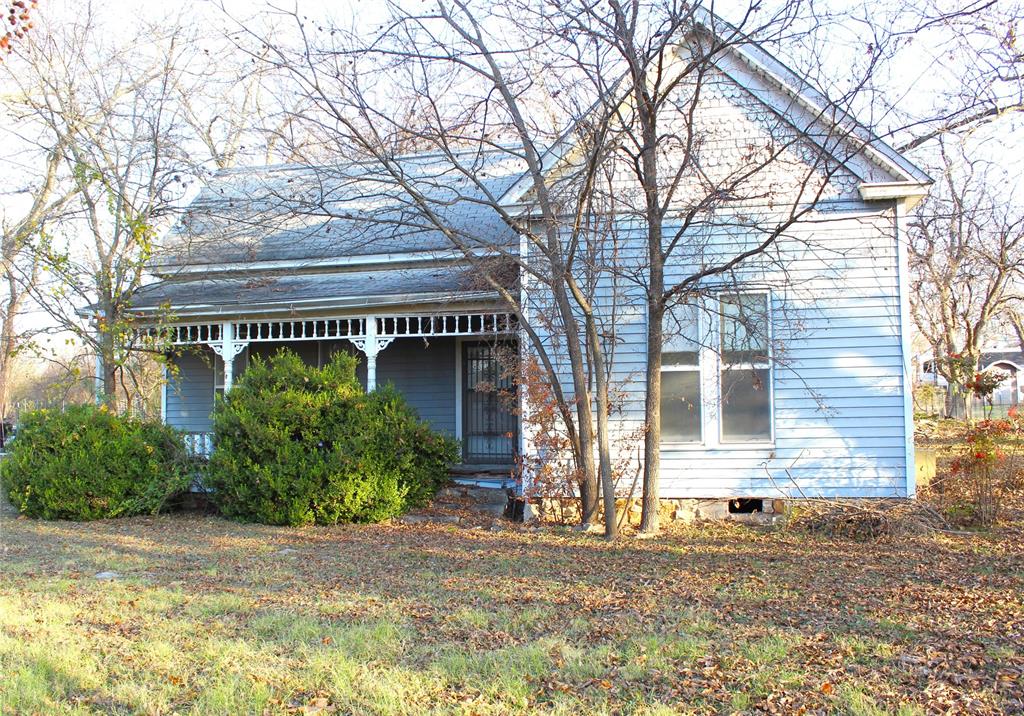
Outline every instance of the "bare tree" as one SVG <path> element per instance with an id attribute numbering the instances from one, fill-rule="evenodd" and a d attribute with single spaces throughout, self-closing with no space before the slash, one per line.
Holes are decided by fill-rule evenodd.
<path id="1" fill-rule="evenodd" d="M 62 161 L 59 145 L 47 154 L 42 176 L 38 177 L 21 193 L 30 195 L 30 203 L 27 209 L 14 219 L 5 219 L 0 227 L 0 266 L 4 277 L 3 302 L 0 306 L 0 422 L 8 416 L 8 403 L 12 366 L 15 356 L 39 329 L 18 325 L 29 294 L 37 287 L 40 271 L 40 262 L 36 243 L 41 240 L 45 225 L 59 219 L 75 195 L 75 189 L 61 180 L 60 173 Z"/>
<path id="2" fill-rule="evenodd" d="M 632 282 L 647 317 L 643 531 L 657 531 L 663 325 L 669 308 L 693 301 L 768 263 L 785 268 L 780 242 L 801 242 L 790 231 L 841 183 L 847 192 L 857 183 L 846 168 L 875 138 L 848 114 L 873 76 L 876 58 L 854 65 L 844 94 L 830 99 L 807 82 L 787 74 L 792 90 L 812 96 L 817 106 L 811 110 L 769 109 L 757 115 L 766 132 L 742 137 L 748 146 L 723 152 L 721 132 L 706 115 L 706 98 L 724 82 L 719 66 L 739 47 L 772 64 L 763 47 L 780 46 L 823 31 L 800 3 L 780 3 L 768 14 L 753 6 L 732 25 L 699 8 L 682 2 L 473 4 L 452 0 L 418 13 L 394 5 L 382 31 L 366 39 L 293 15 L 299 39 L 294 50 L 265 38 L 274 67 L 289 71 L 315 111 L 307 119 L 321 138 L 324 157 L 354 152 L 374 161 L 360 171 L 379 180 L 379 196 L 399 196 L 404 212 L 357 215 L 401 229 L 438 230 L 470 260 L 481 247 L 515 265 L 523 283 L 550 298 L 549 311 L 528 311 L 521 298 L 478 263 L 479 272 L 516 312 L 532 349 L 539 354 L 558 393 L 562 416 L 572 427 L 586 520 L 596 511 L 598 476 L 605 494 L 606 515 L 615 515 L 609 428 L 609 349 L 614 343 L 614 307 L 602 302 L 602 281 Z M 449 209 L 460 202 L 473 205 L 519 236 L 522 249 L 451 221 Z M 517 165 L 524 178 L 523 208 L 511 207 L 480 177 L 491 172 L 495 156 Z M 630 225 L 645 247 L 641 260 L 592 261 L 622 225 Z M 411 147 L 434 152 L 433 169 L 410 168 L 399 155 Z M 545 338 L 558 335 L 568 358 L 564 373 Z M 296 201 L 292 202 L 323 213 L 327 202 Z M 745 237 L 728 246 L 714 240 L 725 235 Z M 449 190 L 455 176 L 472 191 Z M 518 28 L 514 39 L 500 28 Z M 669 264 L 686 268 L 667 275 Z"/>
<path id="3" fill-rule="evenodd" d="M 553 36 L 578 38 L 562 55 L 585 78 L 601 110 L 595 115 L 608 117 L 608 161 L 615 164 L 618 182 L 601 208 L 635 227 L 635 239 L 645 247 L 641 260 L 616 262 L 615 271 L 641 289 L 646 319 L 645 427 L 642 532 L 656 532 L 658 525 L 664 327 L 672 307 L 697 303 L 760 266 L 777 263 L 781 276 L 786 276 L 780 245 L 795 242 L 789 230 L 814 211 L 819 201 L 835 191 L 834 180 L 848 181 L 844 165 L 872 141 L 871 134 L 854 122 L 843 108 L 852 105 L 873 66 L 858 67 L 844 96 L 828 99 L 806 81 L 791 77 L 793 87 L 818 99 L 818 111 L 802 114 L 791 106 L 785 119 L 764 114 L 749 126 L 741 125 L 727 138 L 715 124 L 713 99 L 728 83 L 720 68 L 730 65 L 733 50 L 752 52 L 768 65 L 774 62 L 761 48 L 799 42 L 819 31 L 797 4 L 781 3 L 768 13 L 753 5 L 731 25 L 700 7 L 680 2 L 611 2 L 607 7 L 583 3 L 564 4 L 552 11 L 538 10 L 543 28 Z M 725 236 L 737 237 L 730 246 L 715 240 Z M 753 382 L 762 379 L 754 369 Z"/>
<path id="4" fill-rule="evenodd" d="M 779 275 L 786 277 L 785 252 L 807 239 L 797 237 L 799 224 L 849 179 L 848 166 L 877 139 L 852 117 L 863 112 L 885 123 L 887 133 L 904 137 L 903 148 L 918 148 L 948 133 L 971 131 L 1021 108 L 1020 54 L 1015 48 L 1015 24 L 1019 9 L 997 12 L 990 1 L 947 7 L 938 2 L 885 17 L 868 8 L 826 15 L 799 3 L 751 4 L 727 23 L 702 7 L 683 2 L 612 2 L 607 6 L 572 2 L 538 8 L 543 32 L 572 39 L 562 54 L 593 87 L 593 95 L 616 124 L 608 136 L 616 151 L 607 153 L 632 181 L 621 181 L 608 209 L 633 221 L 646 235 L 646 260 L 628 270 L 646 295 L 647 335 L 643 532 L 657 530 L 661 435 L 663 326 L 673 305 L 700 302 L 703 293 L 751 276 L 751 268 L 776 262 Z M 792 105 L 777 109 L 790 115 L 783 120 L 762 118 L 760 132 L 746 135 L 737 127 L 728 140 L 708 121 L 709 109 L 721 87 L 722 67 L 730 67 L 732 51 L 741 50 L 785 77 L 786 71 L 771 56 L 787 57 L 800 71 L 785 81 L 816 108 L 805 114 Z M 945 33 L 922 53 L 937 72 L 943 55 L 955 54 L 962 82 L 950 84 L 943 105 L 899 113 L 894 88 L 879 89 L 891 68 L 908 54 L 907 36 L 937 27 Z M 843 73 L 827 56 L 821 40 L 864 25 L 871 29 L 868 43 L 860 36 L 846 51 Z M 713 236 L 745 237 L 723 251 Z M 727 142 L 747 142 L 747 151 L 736 157 Z M 746 335 L 749 342 L 767 345 L 766 338 Z"/>
<path id="5" fill-rule="evenodd" d="M 583 169 L 571 178 L 550 176 L 551 148 L 565 128 L 536 113 L 538 97 L 528 91 L 541 67 L 534 56 L 541 44 L 525 39 L 514 54 L 496 40 L 467 3 L 446 1 L 424 15 L 390 4 L 390 20 L 383 32 L 369 37 L 292 17 L 300 39 L 294 50 L 270 37 L 260 38 L 271 50 L 265 61 L 289 74 L 308 111 L 294 119 L 320 140 L 303 152 L 319 178 L 315 187 L 295 188 L 282 198 L 298 212 L 351 220 L 354 225 L 390 227 L 395 234 L 440 233 L 473 267 L 476 278 L 498 293 L 517 317 L 530 351 L 537 356 L 557 398 L 557 408 L 570 437 L 579 480 L 583 523 L 592 522 L 598 510 L 599 475 L 604 484 L 607 535 L 614 536 L 617 527 L 608 432 L 605 351 L 584 274 L 594 268 L 581 262 L 579 250 L 594 234 L 588 206 L 606 145 L 600 140 L 600 126 L 580 124 L 573 135 L 560 138 L 579 147 Z M 551 300 L 550 315 L 529 317 L 516 282 L 508 282 L 509 266 L 521 282 L 544 286 Z M 507 205 L 502 197 L 514 187 L 499 180 L 521 177 L 521 192 L 531 195 L 529 210 Z M 382 208 L 354 212 L 336 199 L 358 184 L 361 202 Z M 356 170 L 314 160 L 324 157 L 365 157 Z M 550 343 L 555 339 L 568 357 L 567 385 Z M 467 208 L 485 217 L 478 225 L 463 220 Z M 431 155 L 426 159 L 402 157 L 410 149 Z M 599 416 L 595 419 L 593 399 L 595 389 Z M 381 238 L 377 229 L 367 241 Z"/>
<path id="6" fill-rule="evenodd" d="M 48 29 L 25 46 L 24 54 L 31 71 L 21 76 L 21 116 L 47 136 L 61 137 L 60 158 L 71 181 L 82 220 L 63 226 L 63 231 L 39 248 L 47 278 L 33 295 L 62 330 L 71 331 L 100 357 L 102 394 L 111 405 L 134 388 L 127 358 L 137 346 L 128 319 L 131 295 L 140 286 L 156 234 L 171 216 L 191 170 L 180 142 L 181 117 L 173 101 L 173 79 L 186 44 L 180 30 L 150 30 L 111 46 L 100 40 L 103 31 L 89 14 L 77 21 Z M 92 304 L 92 327 L 85 324 L 77 311 Z"/>
<path id="7" fill-rule="evenodd" d="M 916 211 L 911 224 L 911 267 L 914 275 L 912 311 L 918 328 L 932 349 L 937 370 L 961 399 L 967 395 L 965 384 L 978 368 L 982 348 L 992 326 L 1000 318 L 1013 320 L 1020 301 L 1022 272 L 1024 268 L 1024 212 L 1003 194 L 1005 187 L 1012 185 L 1012 177 L 989 161 L 975 157 L 962 143 L 942 141 L 940 147 L 943 169 L 935 191 Z"/>
<path id="8" fill-rule="evenodd" d="M 863 22 L 873 29 L 872 37 L 881 41 L 874 51 L 887 56 L 890 66 L 916 66 L 925 71 L 913 76 L 913 82 L 923 81 L 931 92 L 911 102 L 903 101 L 909 88 L 898 79 L 875 96 L 876 112 L 887 117 L 900 150 L 905 152 L 931 148 L 938 139 L 954 135 L 965 136 L 998 122 L 1005 127 L 1024 111 L 1024 58 L 1017 36 L 1024 9 L 1019 2 L 995 2 L 991 0 L 977 0 L 961 3 L 930 0 L 924 3 L 886 8 L 873 4 L 863 10 Z"/>

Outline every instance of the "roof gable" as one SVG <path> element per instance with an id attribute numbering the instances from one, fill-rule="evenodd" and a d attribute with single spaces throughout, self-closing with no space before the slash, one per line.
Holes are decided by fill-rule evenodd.
<path id="1" fill-rule="evenodd" d="M 932 179 L 922 170 L 849 114 L 811 86 L 807 81 L 775 58 L 754 41 L 745 38 L 729 45 L 713 64 L 715 69 L 730 79 L 753 99 L 789 123 L 790 127 L 831 155 L 832 160 L 851 172 L 861 183 L 861 194 L 865 199 L 882 198 L 919 197 Z M 579 144 L 571 128 L 541 156 L 542 170 L 547 176 L 570 157 Z M 717 36 L 739 34 L 735 28 L 703 7 L 695 9 L 695 20 L 701 29 Z M 506 206 L 522 205 L 533 189 L 533 178 L 527 173 L 512 185 L 501 199 Z M 680 74 L 684 71 L 686 46 L 682 44 L 676 48 L 674 64 Z M 864 192 L 864 187 L 879 187 L 873 191 Z M 624 96 L 623 104 L 631 102 L 632 97 Z M 846 150 L 838 153 L 840 143 Z"/>

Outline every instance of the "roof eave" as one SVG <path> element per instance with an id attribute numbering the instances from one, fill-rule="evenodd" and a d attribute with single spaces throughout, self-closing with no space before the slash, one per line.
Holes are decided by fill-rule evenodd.
<path id="1" fill-rule="evenodd" d="M 491 290 L 455 293 L 416 293 L 367 296 L 302 299 L 286 301 L 214 304 L 162 304 L 158 306 L 136 308 L 132 311 L 141 319 L 161 314 L 173 315 L 176 320 L 183 318 L 216 317 L 240 315 L 262 316 L 274 314 L 291 315 L 298 311 L 304 312 L 336 309 L 348 311 L 364 308 L 368 310 L 405 305 L 428 304 L 458 304 L 501 300 L 499 295 Z"/>
<path id="2" fill-rule="evenodd" d="M 862 199 L 867 202 L 876 201 L 899 201 L 903 203 L 905 210 L 911 210 L 926 197 L 932 182 L 906 181 L 902 182 L 860 183 L 859 190 Z"/>
<path id="3" fill-rule="evenodd" d="M 231 274 L 286 270 L 301 272 L 319 272 L 329 270 L 355 270 L 403 268 L 422 265 L 437 265 L 448 264 L 465 259 L 498 257 L 505 255 L 496 248 L 482 247 L 474 250 L 434 250 L 415 252 L 358 255 L 310 259 L 293 259 L 195 263 L 167 263 L 150 265 L 149 270 L 158 277 L 170 279 L 193 274 L 210 275 Z"/>

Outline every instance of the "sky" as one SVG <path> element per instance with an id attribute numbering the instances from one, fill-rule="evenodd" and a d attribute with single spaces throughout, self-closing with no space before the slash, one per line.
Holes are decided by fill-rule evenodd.
<path id="1" fill-rule="evenodd" d="M 94 3 L 94 10 L 115 36 L 118 28 L 136 18 L 155 19 L 170 13 L 209 27 L 214 30 L 226 24 L 218 4 L 207 0 L 184 0 L 180 3 L 169 3 L 164 0 L 109 0 Z M 372 0 L 275 0 L 269 5 L 287 12 L 297 7 L 300 13 L 316 18 L 332 17 L 340 24 L 372 28 L 386 19 L 383 4 Z M 907 103 L 924 103 L 949 80 L 941 72 L 936 72 L 932 63 L 922 60 L 914 61 L 916 51 L 912 46 L 897 73 L 886 80 L 905 89 Z M 1013 126 L 1014 132 L 1007 132 L 1005 123 L 999 130 L 978 134 L 978 152 L 1011 169 L 1011 174 L 1016 177 L 1024 176 L 1024 147 L 1019 126 Z M 841 29 L 831 36 L 834 45 L 826 56 L 829 62 L 844 62 L 850 49 L 867 40 L 859 35 L 863 29 L 855 25 Z M 256 19 L 265 3 L 243 0 L 223 0 L 224 8 L 235 22 L 264 22 Z M 68 0 L 41 0 L 38 12 L 43 13 L 58 22 L 63 18 L 74 18 L 81 12 L 81 3 Z M 0 210 L 12 211 L 24 204 L 24 195 L 13 194 L 0 188 Z M 5 162 L 8 169 L 16 167 L 20 159 L 8 140 L 6 150 L 0 150 L 0 161 Z M 743 4 L 736 2 L 720 3 L 716 9 L 727 17 Z M 45 321 L 45 316 L 35 313 L 25 317 L 28 322 Z M 1020 190 L 1020 185 L 1008 189 L 1008 199 Z M 415 0 L 416 7 L 423 7 L 423 0 Z M 61 345 L 65 337 L 59 336 L 56 344 Z"/>

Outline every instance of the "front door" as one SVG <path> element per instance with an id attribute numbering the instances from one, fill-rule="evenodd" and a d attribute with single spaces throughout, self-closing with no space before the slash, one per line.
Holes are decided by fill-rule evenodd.
<path id="1" fill-rule="evenodd" d="M 518 441 L 518 418 L 512 411 L 517 402 L 515 382 L 501 363 L 499 354 L 501 348 L 489 343 L 464 343 L 462 349 L 462 429 L 463 461 L 468 464 L 508 465 L 513 463 Z"/>

